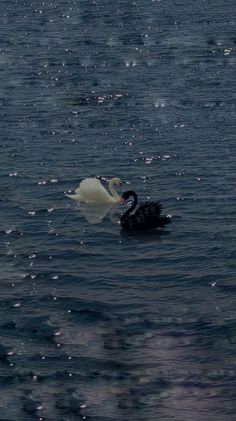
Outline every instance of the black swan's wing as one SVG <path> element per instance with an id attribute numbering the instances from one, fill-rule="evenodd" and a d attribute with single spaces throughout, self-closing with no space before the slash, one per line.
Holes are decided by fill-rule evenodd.
<path id="1" fill-rule="evenodd" d="M 161 215 L 162 207 L 162 205 L 158 202 L 145 202 L 138 207 L 135 213 L 135 215 L 139 214 L 146 218 L 156 218 L 156 217 Z"/>
<path id="2" fill-rule="evenodd" d="M 159 219 L 161 214 L 162 208 L 161 204 L 158 202 L 146 202 L 142 204 L 141 204 L 136 211 L 133 216 L 133 218 L 134 228 L 143 229 L 147 229 L 154 228 L 157 226 L 157 222 Z"/>
<path id="3" fill-rule="evenodd" d="M 161 217 L 162 205 L 158 202 L 145 202 L 139 206 L 135 212 L 127 217 L 122 219 L 121 224 L 124 229 L 129 230 L 134 230 L 141 229 L 146 230 L 155 228 L 162 227 L 168 223 L 166 217 Z"/>

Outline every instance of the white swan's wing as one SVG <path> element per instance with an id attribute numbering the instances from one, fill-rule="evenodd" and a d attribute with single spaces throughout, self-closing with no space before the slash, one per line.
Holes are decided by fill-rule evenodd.
<path id="1" fill-rule="evenodd" d="M 80 210 L 82 214 L 89 223 L 93 224 L 97 224 L 101 223 L 106 215 L 110 209 L 112 205 L 113 204 L 99 204 L 95 205 L 90 203 L 85 203 L 80 205 Z"/>
<path id="2" fill-rule="evenodd" d="M 100 203 L 113 202 L 112 198 L 106 190 L 98 179 L 94 178 L 86 178 L 81 182 L 79 187 L 75 190 L 76 194 L 80 199 L 82 201 L 93 203 L 99 202 Z"/>

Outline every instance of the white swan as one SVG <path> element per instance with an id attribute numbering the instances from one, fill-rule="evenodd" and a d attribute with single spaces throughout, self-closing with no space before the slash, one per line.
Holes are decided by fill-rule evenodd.
<path id="1" fill-rule="evenodd" d="M 123 184 L 119 178 L 112 178 L 109 183 L 109 188 L 111 195 L 110 195 L 97 178 L 87 178 L 82 181 L 77 189 L 75 189 L 75 194 L 72 195 L 66 194 L 66 196 L 79 202 L 94 203 L 120 203 L 121 199 L 120 197 L 114 188 L 114 185 L 120 186 Z"/>

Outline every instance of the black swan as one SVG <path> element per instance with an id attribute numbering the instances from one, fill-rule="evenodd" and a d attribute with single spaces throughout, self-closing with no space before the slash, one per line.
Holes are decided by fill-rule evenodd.
<path id="1" fill-rule="evenodd" d="M 127 231 L 144 230 L 149 230 L 157 228 L 164 228 L 164 226 L 171 222 L 171 218 L 168 216 L 161 216 L 162 207 L 159 202 L 146 202 L 142 204 L 137 208 L 135 212 L 131 214 L 137 205 L 138 200 L 137 195 L 134 191 L 127 191 L 122 195 L 121 202 L 124 203 L 128 198 L 132 197 L 133 201 L 132 206 L 122 215 L 120 219 L 120 223 L 122 228 Z"/>

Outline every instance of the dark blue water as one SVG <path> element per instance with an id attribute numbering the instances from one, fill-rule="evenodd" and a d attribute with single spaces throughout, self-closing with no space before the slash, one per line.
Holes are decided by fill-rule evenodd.
<path id="1" fill-rule="evenodd" d="M 235 1 L 126 1 L 42 1 L 1 1 L 0 49 L 1 181 L 0 214 L 1 293 L 0 298 L 0 421 L 38 420 L 53 421 L 91 420 L 96 421 L 171 421 L 234 421 L 236 408 L 236 307 L 235 260 L 236 256 L 235 95 Z M 123 207 L 111 209 L 99 223 L 92 223 L 88 212 L 65 196 L 63 192 L 77 188 L 82 178 L 99 175 L 107 188 L 107 180 L 116 175 L 124 181 L 123 191 L 134 189 L 141 200 L 152 199 L 160 200 L 166 213 L 173 215 L 172 225 L 162 234 L 125 235 L 117 222 Z"/>

